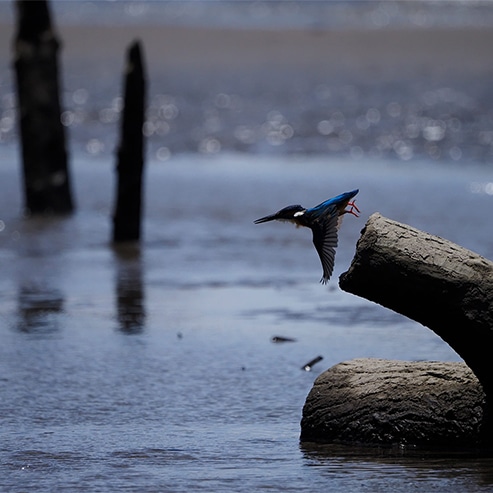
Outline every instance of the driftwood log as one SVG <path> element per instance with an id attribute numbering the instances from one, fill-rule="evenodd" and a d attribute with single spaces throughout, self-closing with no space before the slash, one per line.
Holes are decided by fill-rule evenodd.
<path id="1" fill-rule="evenodd" d="M 493 379 L 490 350 L 493 346 L 493 263 L 477 254 L 439 237 L 428 234 L 375 213 L 370 217 L 361 234 L 350 269 L 340 276 L 340 287 L 344 290 L 371 300 L 419 322 L 432 330 L 451 346 L 464 360 L 464 367 L 429 362 L 403 368 L 398 367 L 395 362 L 380 362 L 377 368 L 370 364 L 356 368 L 347 363 L 343 367 L 330 369 L 316 382 L 305 403 L 302 424 L 301 440 L 323 441 L 342 440 L 382 443 L 402 439 L 407 443 L 450 444 L 490 442 L 492 426 Z M 466 364 L 478 379 L 484 393 L 481 398 L 477 392 L 477 384 L 466 375 Z M 441 382 L 440 391 L 430 387 L 426 374 L 432 375 Z M 458 431 L 447 434 L 441 431 L 448 415 L 451 421 L 446 425 Z M 409 413 L 415 418 L 400 420 L 407 403 L 410 407 Z M 371 432 L 367 421 L 375 416 L 374 427 Z M 389 386 L 389 374 L 396 371 L 393 384 Z M 396 381 L 403 392 L 396 398 Z M 416 424 L 426 422 L 430 425 L 416 428 Z M 367 372 L 366 380 L 356 376 Z M 371 388 L 380 390 L 372 393 Z M 393 431 L 387 432 L 389 426 Z"/>
<path id="2" fill-rule="evenodd" d="M 385 444 L 406 444 L 422 446 L 466 446 L 473 447 L 480 443 L 483 414 L 484 394 L 476 377 L 464 363 L 440 362 L 408 362 L 373 359 L 357 359 L 335 365 L 317 378 L 304 406 L 302 422 L 301 441 Z"/>
<path id="3" fill-rule="evenodd" d="M 417 321 L 431 329 L 454 349 L 477 376 L 488 397 L 493 391 L 492 357 L 488 348 L 493 348 L 493 263 L 477 254 L 439 237 L 428 234 L 406 225 L 390 220 L 377 213 L 370 217 L 358 241 L 356 253 L 349 270 L 340 276 L 341 289 L 375 302 Z"/>

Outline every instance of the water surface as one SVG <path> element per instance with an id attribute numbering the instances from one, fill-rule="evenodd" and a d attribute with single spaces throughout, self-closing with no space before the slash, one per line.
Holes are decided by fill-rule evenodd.
<path id="1" fill-rule="evenodd" d="M 409 491 L 416 488 L 438 491 L 491 491 L 490 459 L 473 457 L 434 457 L 299 446 L 301 408 L 316 376 L 331 365 L 357 356 L 416 360 L 459 360 L 458 356 L 429 330 L 394 313 L 338 290 L 337 276 L 348 267 L 359 232 L 369 214 L 378 210 L 383 214 L 456 241 L 484 255 L 492 256 L 493 244 L 485 226 L 492 209 L 487 170 L 471 167 L 466 171 L 453 165 L 440 170 L 417 164 L 412 171 L 389 163 L 367 167 L 353 162 L 321 159 L 285 160 L 232 155 L 214 159 L 186 156 L 165 163 L 151 162 L 146 173 L 146 218 L 141 249 L 115 249 L 109 244 L 113 175 L 110 165 L 87 159 L 76 163 L 74 174 L 79 212 L 65 219 L 21 218 L 16 171 L 12 168 L 1 171 L 5 192 L 0 199 L 4 226 L 0 236 L 0 256 L 3 274 L 0 280 L 0 370 L 2 437 L 2 490 L 139 491 L 311 491 L 329 486 L 335 491 Z M 282 224 L 254 225 L 252 220 L 294 201 L 311 206 L 330 195 L 359 186 L 358 202 L 362 218 L 346 217 L 341 232 L 334 277 L 326 288 L 318 283 L 322 270 L 308 231 Z M 308 373 L 300 369 L 305 363 L 319 354 L 325 358 Z M 296 342 L 272 343 L 272 336 L 290 337 Z M 417 191 L 429 200 L 416 200 Z"/>

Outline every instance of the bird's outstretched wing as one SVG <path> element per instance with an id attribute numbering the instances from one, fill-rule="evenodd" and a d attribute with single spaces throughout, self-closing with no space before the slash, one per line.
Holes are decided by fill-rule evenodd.
<path id="1" fill-rule="evenodd" d="M 312 226 L 313 238 L 313 242 L 321 261 L 323 269 L 323 276 L 320 282 L 326 284 L 333 272 L 335 255 L 335 249 L 338 244 L 338 223 L 339 219 L 337 211 L 335 207 L 333 212 L 320 219 Z"/>

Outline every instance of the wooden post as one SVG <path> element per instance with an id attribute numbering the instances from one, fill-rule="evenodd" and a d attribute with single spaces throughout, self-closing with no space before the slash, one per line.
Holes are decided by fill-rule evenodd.
<path id="1" fill-rule="evenodd" d="M 70 186 L 70 181 L 65 143 L 65 131 L 60 119 L 61 111 L 59 96 L 59 83 L 57 57 L 60 44 L 51 25 L 50 14 L 47 2 L 43 0 L 33 1 L 17 0 L 18 22 L 18 30 L 14 43 L 14 64 L 17 81 L 17 87 L 20 121 L 20 127 L 26 212 L 34 214 L 43 213 L 53 213 L 60 214 L 72 212 L 73 208 Z"/>
<path id="2" fill-rule="evenodd" d="M 135 41 L 130 47 L 127 54 L 127 62 L 125 84 L 124 107 L 121 130 L 121 140 L 118 152 L 117 172 L 118 176 L 116 204 L 113 219 L 113 242 L 139 241 L 141 232 L 142 188 L 142 178 L 144 163 L 144 146 L 143 127 L 145 111 L 145 92 L 146 87 L 140 43 Z"/>
<path id="3" fill-rule="evenodd" d="M 493 263 L 477 254 L 439 237 L 428 234 L 406 225 L 393 221 L 375 213 L 369 218 L 358 242 L 355 256 L 349 270 L 340 276 L 340 287 L 344 290 L 371 300 L 417 321 L 431 329 L 445 341 L 461 356 L 477 377 L 483 388 L 490 406 L 493 401 L 493 374 L 490 350 L 493 346 Z"/>

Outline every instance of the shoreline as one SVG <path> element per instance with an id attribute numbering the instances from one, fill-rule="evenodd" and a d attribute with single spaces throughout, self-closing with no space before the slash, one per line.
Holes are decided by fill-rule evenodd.
<path id="1" fill-rule="evenodd" d="M 493 30 L 472 28 L 429 29 L 315 30 L 240 30 L 219 28 L 158 26 L 154 25 L 132 26 L 56 26 L 56 31 L 62 44 L 61 54 L 66 65 L 73 66 L 89 64 L 112 66 L 120 70 L 126 48 L 137 38 L 142 41 L 148 66 L 156 70 L 165 69 L 209 73 L 221 70 L 228 72 L 271 71 L 309 71 L 330 77 L 367 73 L 375 76 L 390 77 L 398 80 L 418 73 L 442 76 L 461 74 L 470 78 L 493 73 L 490 48 L 493 43 Z M 0 64 L 11 63 L 11 49 L 14 33 L 13 26 L 0 23 Z"/>

